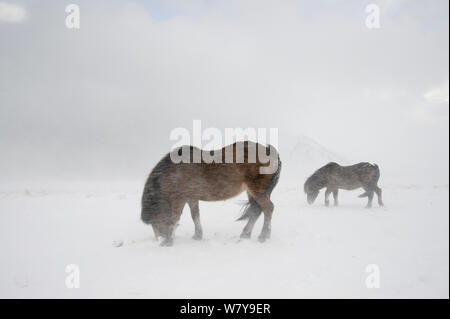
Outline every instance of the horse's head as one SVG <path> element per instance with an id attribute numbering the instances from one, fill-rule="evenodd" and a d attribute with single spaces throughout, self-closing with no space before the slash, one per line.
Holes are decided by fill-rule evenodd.
<path id="1" fill-rule="evenodd" d="M 168 236 L 169 232 L 169 224 L 167 223 L 162 222 L 160 223 L 153 223 L 151 224 L 155 235 L 156 240 L 157 239 L 160 237 L 166 238 Z"/>
<path id="2" fill-rule="evenodd" d="M 317 197 L 319 193 L 321 187 L 316 183 L 314 178 L 310 177 L 311 178 L 308 178 L 304 185 L 304 191 L 307 196 L 307 201 L 309 205 L 313 204 Z"/>
<path id="3" fill-rule="evenodd" d="M 177 221 L 172 219 L 174 218 L 171 215 L 166 213 L 164 213 L 170 210 L 163 204 L 153 202 L 153 205 L 148 205 L 142 208 L 141 218 L 144 223 L 152 226 L 156 239 L 160 237 L 166 238 L 171 234 L 171 230 Z"/>

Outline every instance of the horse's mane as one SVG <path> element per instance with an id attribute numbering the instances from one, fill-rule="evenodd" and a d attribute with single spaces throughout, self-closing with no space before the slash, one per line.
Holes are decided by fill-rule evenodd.
<path id="1" fill-rule="evenodd" d="M 330 170 L 331 169 L 340 165 L 334 162 L 331 162 L 316 170 L 312 175 L 308 177 L 304 185 L 305 192 L 306 190 L 306 186 L 309 184 L 313 183 L 314 187 L 316 185 L 322 184 L 321 183 L 327 176 Z"/>
<path id="2" fill-rule="evenodd" d="M 162 158 L 154 168 L 147 179 L 145 184 L 141 202 L 142 208 L 141 214 L 141 218 L 144 223 L 148 224 L 152 223 L 159 214 L 165 210 L 167 204 L 162 197 L 161 190 L 161 178 L 166 170 L 172 163 L 170 156 L 170 152 Z"/>

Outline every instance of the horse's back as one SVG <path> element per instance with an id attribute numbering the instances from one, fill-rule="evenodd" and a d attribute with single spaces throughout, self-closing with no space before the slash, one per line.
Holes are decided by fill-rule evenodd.
<path id="1" fill-rule="evenodd" d="M 332 176 L 330 179 L 333 184 L 338 184 L 340 188 L 347 190 L 353 190 L 363 186 L 364 185 L 369 183 L 373 183 L 377 178 L 377 174 L 379 177 L 379 171 L 377 165 L 373 165 L 367 162 L 362 162 L 353 165 L 345 166 L 340 166 L 340 165 L 333 170 Z"/>
<path id="2" fill-rule="evenodd" d="M 202 156 L 201 162 L 192 162 L 192 153 L 190 163 L 175 163 L 168 168 L 162 179 L 162 185 L 165 194 L 173 198 L 177 197 L 187 199 L 194 199 L 206 201 L 214 201 L 225 200 L 236 196 L 246 190 L 256 194 L 263 191 L 265 187 L 269 184 L 272 174 L 260 174 L 260 168 L 268 165 L 260 161 L 258 154 L 258 150 L 261 146 L 267 151 L 267 147 L 257 143 L 247 142 L 238 142 L 229 145 L 219 150 L 211 151 L 205 151 L 211 154 L 220 150 L 222 154 L 222 160 L 218 162 L 206 162 Z M 187 146 L 181 146 L 181 150 L 201 150 Z M 270 151 L 270 158 L 274 157 L 278 158 L 278 153 L 274 154 Z M 232 160 L 226 157 L 226 154 L 231 154 L 232 151 L 233 156 Z"/>

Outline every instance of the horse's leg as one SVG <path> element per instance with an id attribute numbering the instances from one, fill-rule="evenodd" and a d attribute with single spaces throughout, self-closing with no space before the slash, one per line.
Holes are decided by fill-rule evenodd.
<path id="1" fill-rule="evenodd" d="M 382 192 L 381 187 L 380 189 L 377 185 L 375 188 L 375 193 L 377 194 L 378 202 L 379 206 L 384 206 L 384 204 L 382 198 Z"/>
<path id="2" fill-rule="evenodd" d="M 270 238 L 271 232 L 271 224 L 272 214 L 274 209 L 274 205 L 270 199 L 269 197 L 264 197 L 262 198 L 257 200 L 258 205 L 260 206 L 264 214 L 264 222 L 263 227 L 261 233 L 258 238 L 259 242 L 263 242 L 267 239 Z"/>
<path id="3" fill-rule="evenodd" d="M 372 206 L 372 202 L 374 195 L 374 191 L 370 190 L 368 193 L 368 202 L 366 206 L 366 208 L 371 208 Z"/>
<path id="4" fill-rule="evenodd" d="M 337 189 L 333 190 L 334 205 L 337 206 L 338 206 L 338 189 Z"/>
<path id="5" fill-rule="evenodd" d="M 195 226 L 195 233 L 193 237 L 192 238 L 196 240 L 201 240 L 203 236 L 202 226 L 201 225 L 200 221 L 199 208 L 199 204 L 198 200 L 191 200 L 193 201 L 188 201 L 188 205 L 189 205 L 191 211 L 191 215 Z"/>
<path id="6" fill-rule="evenodd" d="M 156 242 L 157 241 L 158 241 L 160 235 L 157 229 L 153 224 L 152 226 L 154 233 Z"/>
<path id="7" fill-rule="evenodd" d="M 371 185 L 370 183 L 368 184 L 363 184 L 363 186 L 362 186 L 365 192 L 364 194 L 360 195 L 360 197 L 368 197 L 368 204 L 367 202 L 366 208 L 371 208 L 372 206 L 372 202 L 374 195 L 375 188 L 372 183 Z"/>
<path id="8" fill-rule="evenodd" d="M 240 236 L 240 238 L 250 238 L 253 229 L 255 224 L 261 213 L 261 209 L 248 193 L 249 200 L 250 202 L 253 206 L 248 208 L 248 209 L 252 209 L 252 214 L 249 215 L 248 221 L 242 232 Z M 253 205 L 252 203 L 253 200 Z"/>
<path id="9" fill-rule="evenodd" d="M 329 196 L 331 193 L 331 191 L 328 187 L 325 192 L 325 206 L 329 206 Z"/>
<path id="10" fill-rule="evenodd" d="M 260 215 L 254 215 L 250 216 L 247 223 L 242 232 L 240 236 L 240 238 L 250 238 L 251 236 L 252 231 L 257 220 L 259 216 Z"/>
<path id="11" fill-rule="evenodd" d="M 184 205 L 186 204 L 186 201 L 176 201 L 178 202 L 174 202 L 171 206 L 171 219 L 167 221 L 167 230 L 165 235 L 164 233 L 164 239 L 161 243 L 161 246 L 171 246 L 173 245 L 173 241 L 174 233 L 176 227 L 182 213 Z"/>
<path id="12" fill-rule="evenodd" d="M 175 226 L 175 224 L 169 224 L 167 227 L 167 232 L 165 235 L 163 240 L 160 245 L 163 246 L 172 246 L 173 244 L 173 237 Z"/>

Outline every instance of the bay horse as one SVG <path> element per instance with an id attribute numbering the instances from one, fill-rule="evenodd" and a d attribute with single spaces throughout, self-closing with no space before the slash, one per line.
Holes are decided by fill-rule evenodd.
<path id="1" fill-rule="evenodd" d="M 315 171 L 306 181 L 304 185 L 304 191 L 307 195 L 307 200 L 309 204 L 313 204 L 321 189 L 326 187 L 325 196 L 325 205 L 329 207 L 329 195 L 333 192 L 334 204 L 338 205 L 338 189 L 353 190 L 361 187 L 366 191 L 358 197 L 368 197 L 367 208 L 371 208 L 373 197 L 376 192 L 379 206 L 384 206 L 382 199 L 382 190 L 377 186 L 380 175 L 380 171 L 378 165 L 364 162 L 349 166 L 342 166 L 336 163 L 331 162 Z"/>
<path id="2" fill-rule="evenodd" d="M 263 242 L 270 237 L 271 229 L 271 221 L 274 205 L 270 199 L 270 195 L 278 182 L 281 170 L 281 163 L 278 152 L 272 145 L 264 146 L 258 143 L 246 141 L 234 143 L 216 151 L 204 151 L 192 146 L 183 146 L 175 149 L 162 158 L 149 175 L 144 187 L 141 204 L 141 219 L 146 224 L 151 224 L 156 238 L 163 237 L 162 246 L 173 246 L 174 231 L 186 203 L 189 205 L 195 228 L 193 239 L 200 240 L 203 234 L 199 213 L 199 201 L 220 201 L 229 199 L 247 191 L 248 201 L 244 206 L 243 214 L 238 220 L 249 219 L 240 236 L 242 238 L 250 238 L 255 223 L 262 211 L 264 215 L 264 224 L 258 239 Z"/>

